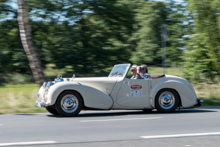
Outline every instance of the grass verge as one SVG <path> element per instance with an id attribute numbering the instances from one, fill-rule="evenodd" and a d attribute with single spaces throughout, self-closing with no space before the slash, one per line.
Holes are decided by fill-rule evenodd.
<path id="1" fill-rule="evenodd" d="M 0 102 L 1 100 L 0 107 L 0 114 L 13 113 L 29 113 L 42 112 L 46 112 L 46 110 L 41 108 L 37 108 L 35 105 L 35 101 L 37 100 L 37 95 L 38 89 L 39 89 L 37 84 L 27 84 L 23 85 L 7 85 L 3 87 L 0 87 Z"/>
<path id="2" fill-rule="evenodd" d="M 200 84 L 194 85 L 194 88 L 196 92 L 198 98 L 202 98 L 204 100 L 204 104 L 203 102 L 202 106 L 220 106 L 220 83 L 216 84 Z"/>

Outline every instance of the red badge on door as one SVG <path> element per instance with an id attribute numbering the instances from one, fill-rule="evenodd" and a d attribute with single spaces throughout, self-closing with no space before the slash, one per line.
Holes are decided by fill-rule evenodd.
<path id="1" fill-rule="evenodd" d="M 140 85 L 133 85 L 132 84 L 131 89 L 136 90 L 142 89 L 142 86 Z"/>

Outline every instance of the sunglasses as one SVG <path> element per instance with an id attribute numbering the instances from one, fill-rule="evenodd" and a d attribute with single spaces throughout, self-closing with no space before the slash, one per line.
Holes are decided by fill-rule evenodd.
<path id="1" fill-rule="evenodd" d="M 131 70 L 131 72 L 132 72 L 137 70 Z"/>

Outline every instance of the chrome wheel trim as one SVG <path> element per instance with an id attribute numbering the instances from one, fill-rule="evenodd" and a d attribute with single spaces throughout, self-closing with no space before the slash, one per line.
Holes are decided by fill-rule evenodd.
<path id="1" fill-rule="evenodd" d="M 71 94 L 67 94 L 69 95 L 65 95 L 61 100 L 61 103 L 60 103 L 62 110 L 66 112 L 67 113 L 71 113 L 75 111 L 76 111 L 77 107 L 78 109 L 79 104 L 78 100 L 76 96 Z"/>
<path id="2" fill-rule="evenodd" d="M 159 97 L 159 103 L 160 107 L 162 107 L 164 109 L 170 109 L 174 106 L 175 102 L 175 96 L 173 95 L 174 94 L 168 91 L 164 91 L 166 92 L 161 93 Z"/>

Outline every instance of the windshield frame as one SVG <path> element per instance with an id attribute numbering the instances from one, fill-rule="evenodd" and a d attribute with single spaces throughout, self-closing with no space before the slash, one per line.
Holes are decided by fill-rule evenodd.
<path id="1" fill-rule="evenodd" d="M 108 77 L 112 78 L 113 77 L 118 77 L 122 78 L 126 77 L 127 74 L 130 68 L 131 64 L 129 63 L 125 64 L 118 64 L 114 65 L 114 66 L 109 74 L 110 75 Z M 111 74 L 117 66 L 124 66 L 122 65 L 127 65 L 127 67 L 124 72 L 123 76 L 115 75 L 117 76 L 110 76 Z"/>

